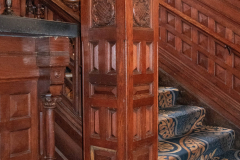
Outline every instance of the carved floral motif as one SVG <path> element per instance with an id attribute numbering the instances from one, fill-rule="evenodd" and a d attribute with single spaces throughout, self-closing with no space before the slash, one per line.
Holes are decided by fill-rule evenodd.
<path id="1" fill-rule="evenodd" d="M 44 98 L 44 100 L 43 105 L 44 103 L 44 108 L 51 109 L 55 108 L 56 104 L 56 102 L 61 101 L 61 98 L 58 96 L 51 96 L 51 94 L 47 94 Z"/>
<path id="2" fill-rule="evenodd" d="M 150 27 L 150 4 L 149 0 L 135 0 L 133 6 L 133 12 L 134 26 L 137 27 Z"/>
<path id="3" fill-rule="evenodd" d="M 93 26 L 98 27 L 106 26 L 109 25 L 113 25 L 115 22 L 115 0 L 93 0 L 92 7 L 92 12 Z"/>

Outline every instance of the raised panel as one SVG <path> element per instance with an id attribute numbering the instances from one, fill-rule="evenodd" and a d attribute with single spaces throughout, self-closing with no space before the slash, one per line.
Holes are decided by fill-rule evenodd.
<path id="1" fill-rule="evenodd" d="M 166 0 L 167 3 L 173 7 L 175 7 L 175 0 Z"/>
<path id="2" fill-rule="evenodd" d="M 143 84 L 135 85 L 133 89 L 134 100 L 135 99 L 137 99 L 152 95 L 152 92 L 153 88 L 152 83 L 148 84 Z"/>
<path id="3" fill-rule="evenodd" d="M 140 73 L 141 71 L 141 44 L 140 42 L 137 42 L 133 43 L 133 72 L 136 73 Z"/>
<path id="4" fill-rule="evenodd" d="M 136 149 L 133 153 L 133 160 L 152 160 L 153 156 L 152 145 L 150 146 L 144 146 Z"/>
<path id="5" fill-rule="evenodd" d="M 116 42 L 107 42 L 107 48 L 108 52 L 107 55 L 108 53 L 107 60 L 107 72 L 110 73 L 116 73 Z"/>
<path id="6" fill-rule="evenodd" d="M 152 49 L 153 46 L 151 42 L 147 42 L 146 45 L 146 70 L 152 72 L 153 70 L 153 47 Z"/>
<path id="7" fill-rule="evenodd" d="M 186 36 L 190 38 L 192 37 L 192 27 L 186 23 L 184 22 L 182 22 L 182 33 Z"/>
<path id="8" fill-rule="evenodd" d="M 215 55 L 219 58 L 225 62 L 227 57 L 225 56 L 227 56 L 226 49 L 221 45 L 217 43 L 215 43 Z"/>
<path id="9" fill-rule="evenodd" d="M 208 50 L 208 36 L 207 36 L 204 34 L 200 32 L 198 34 L 198 43 L 199 45 L 207 50 Z"/>
<path id="10" fill-rule="evenodd" d="M 90 91 L 91 95 L 89 96 L 106 96 L 113 97 L 117 97 L 117 88 L 118 87 L 114 86 L 100 85 L 90 84 L 90 89 L 91 93 Z"/>
<path id="11" fill-rule="evenodd" d="M 217 64 L 215 64 L 215 76 L 224 82 L 226 81 L 226 70 L 224 68 Z"/>
<path id="12" fill-rule="evenodd" d="M 91 110 L 91 114 L 90 118 L 91 116 L 90 122 L 91 120 L 91 136 L 95 138 L 100 138 L 100 109 L 96 107 L 93 108 L 92 106 Z"/>
<path id="13" fill-rule="evenodd" d="M 176 36 L 172 33 L 168 31 L 167 32 L 167 43 L 171 45 L 171 46 L 175 48 L 175 42 Z"/>
<path id="14" fill-rule="evenodd" d="M 233 79 L 233 88 L 240 93 L 240 79 L 238 77 L 234 76 Z"/>
<path id="15" fill-rule="evenodd" d="M 99 69 L 99 46 L 98 42 L 90 42 L 90 49 L 91 63 L 90 61 L 91 67 L 91 71 L 98 71 Z"/>
<path id="16" fill-rule="evenodd" d="M 153 134 L 153 106 L 147 106 L 146 109 L 146 137 L 152 136 Z"/>
<path id="17" fill-rule="evenodd" d="M 11 119 L 20 118 L 28 116 L 30 116 L 30 94 L 21 94 L 17 95 L 10 95 L 10 117 Z"/>
<path id="18" fill-rule="evenodd" d="M 240 57 L 238 55 L 234 54 L 234 68 L 239 69 L 240 69 Z"/>
<path id="19" fill-rule="evenodd" d="M 133 125 L 133 135 L 134 141 L 142 140 L 141 139 L 141 108 L 135 108 L 133 112 L 133 123 L 132 121 Z M 129 121 L 128 123 L 130 123 Z"/>
<path id="20" fill-rule="evenodd" d="M 240 36 L 236 34 L 234 34 L 234 43 L 238 45 L 240 45 Z"/>
<path id="21" fill-rule="evenodd" d="M 91 146 L 91 160 L 117 160 L 116 153 L 116 151 L 111 149 L 103 148 L 101 147 Z"/>
<path id="22" fill-rule="evenodd" d="M 207 27 L 208 27 L 208 17 L 204 14 L 200 12 L 198 14 L 198 19 L 200 23 Z"/>
<path id="23" fill-rule="evenodd" d="M 191 6 L 183 2 L 182 5 L 182 12 L 188 16 L 191 17 Z"/>
<path id="24" fill-rule="evenodd" d="M 175 16 L 172 14 L 168 12 L 167 13 L 167 23 L 174 28 L 175 28 Z"/>
<path id="25" fill-rule="evenodd" d="M 182 53 L 189 58 L 192 59 L 192 47 L 190 45 L 183 41 L 182 44 Z"/>
<path id="26" fill-rule="evenodd" d="M 114 109 L 109 109 L 108 112 L 108 139 L 114 141 L 118 140 L 117 139 L 117 111 Z"/>
<path id="27" fill-rule="evenodd" d="M 215 27 L 216 25 L 216 32 L 223 37 L 225 37 L 226 29 L 227 28 L 222 25 L 216 22 Z"/>
<path id="28" fill-rule="evenodd" d="M 29 152 L 30 152 L 30 129 L 26 129 L 28 130 L 23 130 L 14 132 L 10 132 L 10 153 L 11 157 L 20 156 L 21 154 L 25 154 Z"/>
<path id="29" fill-rule="evenodd" d="M 205 69 L 208 70 L 208 57 L 204 54 L 200 52 L 198 52 L 198 65 L 199 65 Z"/>

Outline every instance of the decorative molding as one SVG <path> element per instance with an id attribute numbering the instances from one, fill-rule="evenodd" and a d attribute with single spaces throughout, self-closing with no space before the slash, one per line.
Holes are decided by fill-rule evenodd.
<path id="1" fill-rule="evenodd" d="M 115 0 L 92 0 L 92 15 L 93 27 L 102 27 L 112 25 L 116 24 L 115 23 Z"/>
<path id="2" fill-rule="evenodd" d="M 46 94 L 48 95 L 45 95 L 43 103 L 45 104 L 43 104 L 45 109 L 55 109 L 56 105 L 57 102 L 61 101 L 61 97 L 57 96 L 54 96 L 54 97 L 50 94 Z"/>
<path id="3" fill-rule="evenodd" d="M 135 0 L 133 6 L 133 11 L 134 27 L 143 27 L 150 28 L 150 3 L 149 1 L 151 0 Z"/>
<path id="4" fill-rule="evenodd" d="M 75 12 L 81 11 L 80 10 L 80 0 L 62 0 L 64 4 L 65 4 Z"/>

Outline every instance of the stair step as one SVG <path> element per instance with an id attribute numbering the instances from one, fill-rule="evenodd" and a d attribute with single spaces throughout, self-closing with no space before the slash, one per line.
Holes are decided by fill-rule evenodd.
<path id="1" fill-rule="evenodd" d="M 158 92 L 159 93 L 158 98 L 158 103 L 159 109 L 162 109 L 169 108 L 175 105 L 177 97 L 178 97 L 179 91 L 177 88 L 169 87 L 159 87 Z"/>
<path id="2" fill-rule="evenodd" d="M 229 150 L 222 155 L 218 157 L 215 158 L 218 160 L 240 160 L 240 150 Z"/>
<path id="3" fill-rule="evenodd" d="M 202 126 L 202 122 L 205 116 L 205 109 L 200 107 L 194 106 L 179 105 L 174 107 L 163 110 L 159 110 L 158 121 L 158 134 L 159 140 L 164 139 L 176 138 L 177 137 L 186 135 L 191 133 L 194 129 L 203 127 Z"/>
<path id="4" fill-rule="evenodd" d="M 221 155 L 230 149 L 233 143 L 235 136 L 234 130 L 219 127 L 203 126 L 202 128 L 193 130 L 193 132 L 189 135 L 179 138 L 172 139 L 168 140 L 162 140 L 164 141 L 159 140 L 158 145 L 158 160 L 207 160 L 212 159 L 209 157 L 217 157 Z"/>

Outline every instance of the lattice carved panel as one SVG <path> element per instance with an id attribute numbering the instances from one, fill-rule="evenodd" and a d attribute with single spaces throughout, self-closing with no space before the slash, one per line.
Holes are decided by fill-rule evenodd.
<path id="1" fill-rule="evenodd" d="M 188 58 L 192 59 L 192 47 L 187 43 L 183 41 L 182 42 L 182 53 L 188 57 Z"/>
<path id="2" fill-rule="evenodd" d="M 184 22 L 182 22 L 182 33 L 186 36 L 190 38 L 192 37 L 192 27 L 186 23 Z"/>
<path id="3" fill-rule="evenodd" d="M 208 50 L 208 36 L 207 36 L 204 34 L 200 32 L 198 34 L 198 43 L 199 45 L 207 50 Z"/>
<path id="4" fill-rule="evenodd" d="M 182 5 L 182 12 L 188 16 L 191 17 L 191 6 L 183 2 Z"/>
<path id="5" fill-rule="evenodd" d="M 214 31 L 223 37 L 225 37 L 226 31 L 226 27 L 216 22 L 215 27 L 216 25 L 216 30 Z"/>
<path id="6" fill-rule="evenodd" d="M 234 55 L 234 68 L 239 69 L 240 71 L 240 56 L 239 56 L 235 54 Z"/>
<path id="7" fill-rule="evenodd" d="M 151 20 L 150 22 L 151 16 L 151 12 L 150 14 L 151 6 L 151 0 L 133 0 L 133 26 L 136 27 L 141 27 L 150 28 L 151 26 Z"/>
<path id="8" fill-rule="evenodd" d="M 207 70 L 208 70 L 208 57 L 204 54 L 200 52 L 198 52 L 198 65 L 199 65 Z"/>
<path id="9" fill-rule="evenodd" d="M 233 83 L 233 88 L 240 93 L 240 79 L 238 77 L 234 76 Z"/>
<path id="10" fill-rule="evenodd" d="M 175 7 L 175 0 L 166 0 L 167 3 L 173 7 Z"/>
<path id="11" fill-rule="evenodd" d="M 225 69 L 219 65 L 217 64 L 215 64 L 215 76 L 224 82 L 226 81 L 226 69 Z"/>
<path id="12" fill-rule="evenodd" d="M 168 12 L 167 13 L 167 23 L 174 28 L 175 28 L 175 16 L 172 14 Z"/>
<path id="13" fill-rule="evenodd" d="M 167 43 L 171 45 L 171 46 L 175 48 L 175 42 L 176 36 L 172 33 L 168 31 L 167 32 Z"/>
<path id="14" fill-rule="evenodd" d="M 205 26 L 208 27 L 208 16 L 207 16 L 204 14 L 200 12 L 198 14 L 198 21 Z"/>
<path id="15" fill-rule="evenodd" d="M 227 53 L 225 48 L 223 48 L 225 47 L 217 43 L 215 43 L 215 55 L 219 58 L 225 62 L 227 58 L 226 55 L 227 57 Z"/>
<path id="16" fill-rule="evenodd" d="M 116 11 L 115 0 L 92 0 L 92 12 L 91 10 L 92 18 L 92 26 L 95 27 L 102 27 L 115 25 L 115 17 Z"/>

